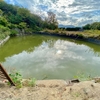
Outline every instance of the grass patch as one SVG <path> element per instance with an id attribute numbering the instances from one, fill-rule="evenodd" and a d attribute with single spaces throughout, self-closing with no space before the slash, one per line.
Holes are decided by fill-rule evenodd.
<path id="1" fill-rule="evenodd" d="M 6 38 L 10 33 L 10 29 L 1 25 L 0 26 L 0 40 L 2 40 Z"/>
<path id="2" fill-rule="evenodd" d="M 83 73 L 79 73 L 73 77 L 75 78 L 73 79 L 79 79 L 79 81 L 87 81 L 92 80 L 92 77 L 89 75 L 87 75 Z"/>
<path id="3" fill-rule="evenodd" d="M 13 72 L 10 74 L 9 75 L 12 80 L 15 84 L 16 88 L 22 88 L 24 86 L 34 87 L 36 82 L 36 79 L 34 78 L 27 79 L 24 81 L 23 82 L 24 78 L 23 80 L 21 73 L 20 75 L 20 72 L 16 71 L 17 72 Z M 9 83 L 8 81 L 8 85 L 12 85 Z"/>

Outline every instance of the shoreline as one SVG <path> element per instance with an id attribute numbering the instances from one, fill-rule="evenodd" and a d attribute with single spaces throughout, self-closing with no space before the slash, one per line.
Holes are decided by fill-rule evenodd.
<path id="1" fill-rule="evenodd" d="M 1 40 L 0 41 L 0 46 L 4 45 L 10 38 L 10 36 L 7 36 L 5 39 Z"/>
<path id="2" fill-rule="evenodd" d="M 84 37 L 80 35 L 80 36 L 77 34 L 72 34 L 74 33 L 70 34 L 69 33 L 61 34 L 57 33 L 43 32 L 36 32 L 32 34 L 36 34 L 47 35 L 53 36 L 57 36 L 61 37 L 72 38 L 72 39 L 85 41 L 96 44 L 100 45 L 100 40 L 95 38 L 85 37 Z"/>
<path id="3" fill-rule="evenodd" d="M 70 34 L 69 33 L 61 34 L 57 33 L 43 32 L 34 32 L 36 33 L 32 33 L 35 34 L 46 35 L 55 36 L 62 37 L 71 38 L 71 39 L 84 41 L 92 43 L 99 45 L 100 45 L 100 40 L 95 38 L 86 37 L 80 36 L 77 35 L 79 34 L 72 34 L 74 33 Z M 10 36 L 7 36 L 5 39 L 1 40 L 0 41 L 0 46 L 1 46 L 7 42 L 10 38 Z"/>

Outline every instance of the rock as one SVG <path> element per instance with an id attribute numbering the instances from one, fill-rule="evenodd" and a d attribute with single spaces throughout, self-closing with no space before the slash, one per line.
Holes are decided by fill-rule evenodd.
<path id="1" fill-rule="evenodd" d="M 81 82 L 77 79 L 74 79 L 66 81 L 67 86 L 70 86 L 74 84 L 74 83 L 78 83 Z"/>
<path id="2" fill-rule="evenodd" d="M 96 77 L 92 79 L 95 80 L 95 83 L 100 83 L 100 77 Z"/>

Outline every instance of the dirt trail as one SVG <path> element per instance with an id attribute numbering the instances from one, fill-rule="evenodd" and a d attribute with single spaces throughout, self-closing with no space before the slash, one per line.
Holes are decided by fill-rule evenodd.
<path id="1" fill-rule="evenodd" d="M 93 81 L 87 81 L 71 84 L 70 84 L 67 82 L 63 80 L 39 80 L 37 81 L 36 82 L 36 86 L 34 87 L 27 87 L 25 86 L 19 89 L 18 89 L 15 87 L 11 87 L 6 84 L 2 83 L 0 83 L 0 100 L 100 100 L 100 83 L 96 83 Z"/>

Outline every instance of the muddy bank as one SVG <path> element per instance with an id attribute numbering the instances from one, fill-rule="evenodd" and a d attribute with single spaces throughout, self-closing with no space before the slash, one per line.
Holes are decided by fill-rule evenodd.
<path id="1" fill-rule="evenodd" d="M 100 83 L 96 83 L 93 81 L 87 81 L 76 83 L 70 84 L 66 81 L 62 80 L 38 80 L 37 82 L 36 80 L 36 85 L 34 87 L 30 87 L 24 86 L 22 88 L 18 89 L 15 87 L 11 87 L 6 84 L 2 83 L 0 83 L 0 100 L 100 100 Z"/>
<path id="2" fill-rule="evenodd" d="M 0 46 L 7 42 L 10 38 L 10 36 L 7 36 L 5 39 L 1 40 L 0 41 Z"/>

